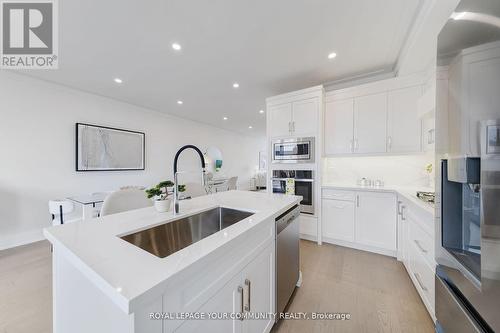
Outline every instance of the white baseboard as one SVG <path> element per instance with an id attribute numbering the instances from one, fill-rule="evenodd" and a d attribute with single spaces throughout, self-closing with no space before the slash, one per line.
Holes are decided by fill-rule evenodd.
<path id="1" fill-rule="evenodd" d="M 308 240 L 310 241 L 317 242 L 317 238 L 318 237 L 309 235 L 301 233 L 300 234 L 300 239 Z"/>
<path id="2" fill-rule="evenodd" d="M 397 253 L 397 251 L 393 250 L 389 250 L 372 246 L 356 243 L 347 241 L 328 238 L 322 237 L 322 241 L 326 243 L 352 248 L 359 250 L 375 253 L 387 256 L 396 257 Z"/>
<path id="3" fill-rule="evenodd" d="M 45 239 L 43 235 L 42 230 L 30 230 L 32 231 L 27 231 L 15 234 L 1 235 L 0 238 L 0 250 L 3 250 L 35 242 Z"/>

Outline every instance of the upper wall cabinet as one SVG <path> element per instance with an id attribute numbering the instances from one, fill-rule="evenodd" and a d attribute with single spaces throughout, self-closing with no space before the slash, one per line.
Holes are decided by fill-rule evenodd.
<path id="1" fill-rule="evenodd" d="M 354 153 L 359 154 L 381 153 L 386 152 L 387 130 L 387 93 L 378 94 L 365 96 L 354 99 Z"/>
<path id="2" fill-rule="evenodd" d="M 328 156 L 341 155 L 377 155 L 387 153 L 413 153 L 422 151 L 422 123 L 418 113 L 418 101 L 422 94 L 422 87 L 423 77 L 411 77 L 386 80 L 355 87 L 329 92 L 326 96 L 324 119 L 324 155 Z"/>
<path id="3" fill-rule="evenodd" d="M 388 122 L 387 151 L 393 153 L 399 153 L 416 152 L 421 150 L 421 131 L 422 133 L 421 121 L 418 114 L 418 101 L 422 94 L 422 86 L 416 86 L 403 89 L 396 90 L 388 92 Z"/>
<path id="4" fill-rule="evenodd" d="M 290 135 L 291 131 L 292 111 L 292 103 L 287 103 L 283 104 L 269 107 L 268 110 L 269 119 L 268 126 L 271 128 L 273 136 L 285 136 Z"/>
<path id="5" fill-rule="evenodd" d="M 324 129 L 325 151 L 325 155 L 344 154 L 348 154 L 352 152 L 353 148 L 353 136 L 354 102 L 353 98 L 329 103 L 326 104 L 324 120 Z"/>
<path id="6" fill-rule="evenodd" d="M 299 136 L 303 136 L 310 135 L 315 136 L 317 131 L 318 119 L 319 102 L 318 98 L 311 98 L 305 100 L 294 102 L 292 104 L 292 126 L 293 134 Z"/>
<path id="7" fill-rule="evenodd" d="M 319 119 L 322 113 L 323 95 L 323 88 L 319 86 L 287 94 L 272 97 L 267 99 L 267 133 L 268 138 L 285 137 L 289 137 L 293 136 L 297 137 L 310 136 L 316 137 L 319 133 Z"/>

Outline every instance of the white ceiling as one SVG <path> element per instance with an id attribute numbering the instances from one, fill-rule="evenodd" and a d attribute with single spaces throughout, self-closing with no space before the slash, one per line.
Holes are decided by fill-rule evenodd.
<path id="1" fill-rule="evenodd" d="M 265 107 L 265 97 L 361 74 L 386 72 L 393 69 L 422 0 L 305 0 L 301 1 L 279 0 L 215 0 L 209 1 L 177 0 L 151 1 L 123 0 L 81 0 L 77 1 L 59 1 L 59 71 L 30 71 L 26 74 L 145 107 L 244 133 L 253 133 L 261 135 L 265 132 L 265 116 L 257 112 Z M 171 48 L 173 42 L 181 43 L 182 49 L 179 53 Z M 338 54 L 336 59 L 328 61 L 327 56 L 332 50 Z M 116 77 L 123 79 L 123 84 L 119 85 L 112 80 Z M 231 88 L 234 81 L 240 82 L 240 89 Z M 177 105 L 176 100 L 182 100 L 185 104 Z"/>

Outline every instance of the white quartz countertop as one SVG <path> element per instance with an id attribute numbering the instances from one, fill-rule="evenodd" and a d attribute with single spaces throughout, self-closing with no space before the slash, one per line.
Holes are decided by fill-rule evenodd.
<path id="1" fill-rule="evenodd" d="M 394 186 L 384 186 L 380 187 L 370 186 L 362 186 L 354 184 L 344 183 L 327 183 L 322 185 L 322 188 L 329 188 L 347 190 L 365 191 L 386 192 L 392 192 L 400 195 L 417 206 L 434 216 L 435 206 L 432 204 L 423 201 L 419 199 L 416 195 L 417 191 L 434 192 L 434 189 L 426 187 L 416 187 Z"/>
<path id="2" fill-rule="evenodd" d="M 172 212 L 159 213 L 152 207 L 145 208 L 69 224 L 51 227 L 44 229 L 44 235 L 54 246 L 54 251 L 65 256 L 69 260 L 89 279 L 121 308 L 128 313 L 133 313 L 139 306 L 164 289 L 171 277 L 210 253 L 269 218 L 275 218 L 300 201 L 302 197 L 286 195 L 245 191 L 227 191 L 180 202 L 180 214 L 174 217 Z M 128 234 L 202 211 L 220 206 L 254 212 L 255 214 L 245 219 L 164 258 L 160 258 L 121 239 L 120 236 Z"/>

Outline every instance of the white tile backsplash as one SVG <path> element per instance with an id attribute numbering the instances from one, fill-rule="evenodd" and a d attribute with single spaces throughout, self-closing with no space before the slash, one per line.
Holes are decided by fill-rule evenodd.
<path id="1" fill-rule="evenodd" d="M 385 185 L 398 186 L 422 186 L 429 187 L 434 174 L 428 175 L 425 169 L 426 165 L 430 163 L 434 163 L 434 154 L 426 153 L 428 154 L 385 156 L 323 158 L 323 184 L 334 183 L 355 184 L 359 179 L 364 177 L 374 180 L 379 179 L 384 181 Z"/>

